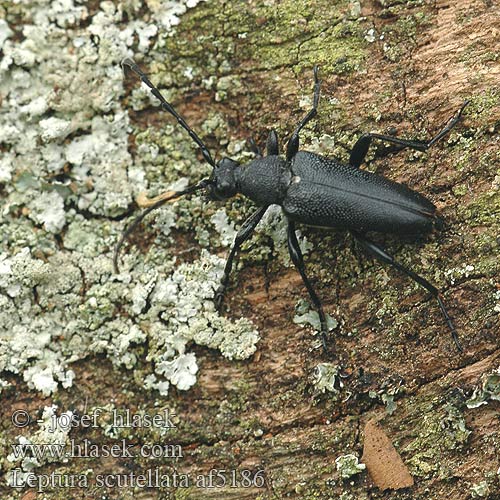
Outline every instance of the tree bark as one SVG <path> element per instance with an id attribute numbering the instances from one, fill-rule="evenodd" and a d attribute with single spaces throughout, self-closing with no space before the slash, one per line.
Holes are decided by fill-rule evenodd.
<path id="1" fill-rule="evenodd" d="M 96 498 L 106 492 L 108 498 L 245 499 L 249 498 L 436 499 L 497 498 L 500 492 L 498 398 L 500 282 L 499 277 L 499 140 L 500 92 L 498 6 L 486 0 L 333 2 L 320 0 L 255 2 L 210 0 L 179 14 L 180 22 L 167 35 L 158 30 L 137 60 L 219 158 L 232 152 L 243 158 L 238 145 L 251 135 L 263 147 L 269 129 L 277 129 L 282 152 L 296 124 L 312 104 L 312 65 L 320 65 L 321 95 L 318 116 L 301 134 L 301 147 L 345 162 L 359 134 L 370 131 L 418 139 L 431 138 L 466 100 L 471 100 L 458 127 L 426 153 L 387 152 L 387 145 L 375 144 L 363 167 L 405 184 L 432 200 L 446 221 L 444 230 L 417 240 L 374 236 L 398 260 L 442 289 L 444 299 L 457 328 L 465 352 L 457 352 L 436 301 L 404 275 L 366 257 L 347 234 L 300 227 L 310 246 L 305 258 L 307 270 L 327 312 L 339 322 L 332 334 L 332 358 L 322 353 L 312 329 L 293 322 L 295 304 L 308 297 L 299 275 L 282 256 L 285 248 L 262 250 L 274 240 L 262 232 L 244 248 L 226 298 L 224 316 L 251 318 L 262 336 L 252 357 L 242 361 L 225 360 L 217 350 L 189 343 L 198 360 L 197 382 L 188 392 L 171 387 L 167 398 L 142 386 L 152 364 L 147 340 L 129 348 L 138 361 L 133 369 L 117 368 L 97 348 L 69 366 L 75 371 L 74 386 L 46 397 L 30 389 L 20 376 L 6 369 L 2 378 L 13 384 L 2 394 L 2 472 L 12 471 L 13 462 L 6 459 L 18 434 L 36 432 L 35 424 L 23 431 L 11 425 L 11 414 L 22 406 L 34 415 L 45 405 L 57 403 L 60 410 L 106 407 L 106 415 L 96 428 L 76 427 L 69 436 L 80 442 L 87 438 L 101 447 L 100 457 L 45 463 L 36 473 L 88 474 L 89 488 L 47 486 L 43 498 Z M 139 97 L 131 76 L 123 107 L 130 110 L 129 149 L 135 162 L 142 162 L 150 188 L 157 189 L 185 175 L 197 182 L 208 171 L 184 132 L 177 134 L 175 122 Z M 335 459 L 353 453 L 361 462 L 367 422 L 376 420 L 413 478 L 414 485 L 399 490 L 397 482 L 383 492 L 364 469 L 343 478 Z M 252 204 L 238 197 L 224 205 L 184 206 L 175 214 L 181 219 L 171 247 L 181 263 L 200 257 L 194 226 L 209 230 L 210 252 L 228 255 L 207 219 L 221 206 L 238 228 Z M 174 427 L 164 434 L 154 428 L 126 429 L 110 435 L 106 426 L 114 407 L 152 415 L 165 407 L 175 414 Z M 123 438 L 140 450 L 144 445 L 173 443 L 182 446 L 182 458 L 102 457 L 102 446 Z M 170 487 L 97 487 L 97 474 L 142 474 L 149 470 L 170 476 Z M 154 269 L 157 246 L 151 244 L 155 229 L 145 227 L 127 250 Z M 123 228 L 123 216 L 132 209 L 132 201 L 116 213 L 80 211 L 91 226 Z M 140 7 L 127 1 L 118 28 L 138 19 L 151 24 L 159 10 L 154 1 Z M 29 7 L 2 7 L 7 21 L 20 38 L 23 24 L 29 24 Z M 347 378 L 337 377 L 331 390 L 320 391 L 315 376 L 320 364 L 332 369 L 339 365 Z M 178 160 L 188 171 L 150 161 L 140 144 L 156 144 L 161 154 Z M 1 498 L 41 498 L 33 487 L 16 490 L 1 484 Z M 87 243 L 78 238 L 72 250 L 56 241 L 48 245 L 71 262 Z M 107 6 L 87 4 L 89 17 L 78 26 L 83 37 L 90 37 L 85 25 Z M 88 275 L 75 293 L 85 296 L 96 276 Z M 19 180 L 17 172 L 4 185 L 5 200 L 12 200 L 9 186 Z M 173 480 L 174 471 L 189 476 L 189 486 Z M 111 260 L 110 240 L 105 241 L 101 255 Z M 113 296 L 116 317 L 126 315 Z M 15 255 L 20 244 L 9 243 L 8 254 Z M 9 225 L 23 214 L 10 210 Z M 483 404 L 473 408 L 472 397 L 484 399 Z M 84 122 L 76 104 L 72 116 Z M 105 50 L 106 36 L 100 36 L 101 50 Z M 147 339 L 148 326 L 138 322 Z M 40 224 L 33 224 L 29 231 L 41 231 Z M 65 201 L 66 212 L 76 207 Z"/>

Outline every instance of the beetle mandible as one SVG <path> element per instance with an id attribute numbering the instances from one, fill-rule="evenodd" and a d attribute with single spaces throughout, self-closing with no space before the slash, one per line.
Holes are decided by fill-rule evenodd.
<path id="1" fill-rule="evenodd" d="M 401 184 L 360 168 L 373 139 L 389 142 L 397 147 L 425 151 L 442 138 L 456 125 L 469 101 L 465 101 L 458 111 L 437 134 L 428 141 L 402 139 L 392 136 L 373 133 L 362 134 L 351 151 L 348 165 L 313 153 L 299 150 L 299 135 L 302 128 L 317 114 L 320 92 L 320 82 L 318 78 L 318 67 L 314 66 L 314 90 L 312 107 L 297 125 L 287 143 L 285 159 L 280 154 L 277 134 L 273 129 L 269 133 L 266 146 L 267 155 L 263 156 L 258 147 L 252 142 L 252 150 L 257 156 L 247 164 L 241 164 L 227 157 L 215 162 L 206 145 L 164 97 L 132 59 L 126 57 L 122 62 L 122 67 L 133 71 L 161 103 L 161 108 L 173 115 L 198 146 L 204 159 L 213 169 L 210 176 L 181 191 L 167 192 L 152 200 L 147 209 L 127 227 L 115 249 L 114 265 L 117 272 L 119 251 L 126 238 L 151 211 L 174 199 L 203 190 L 211 200 L 224 201 L 240 193 L 251 199 L 259 208 L 246 220 L 238 231 L 225 266 L 220 286 L 215 294 L 215 306 L 220 310 L 231 272 L 235 255 L 241 246 L 251 235 L 271 204 L 280 205 L 288 221 L 288 248 L 291 259 L 299 272 L 313 304 L 319 314 L 323 347 L 327 352 L 327 321 L 321 302 L 306 273 L 303 257 L 296 235 L 296 223 L 315 226 L 348 230 L 366 252 L 382 262 L 389 264 L 408 276 L 431 293 L 437 301 L 458 350 L 463 351 L 455 327 L 448 313 L 439 290 L 428 281 L 397 261 L 379 245 L 366 236 L 367 232 L 423 235 L 440 226 L 441 220 L 433 203 L 422 195 Z"/>

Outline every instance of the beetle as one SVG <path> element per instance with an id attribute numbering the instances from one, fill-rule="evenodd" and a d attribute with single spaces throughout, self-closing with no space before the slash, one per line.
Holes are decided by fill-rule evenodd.
<path id="1" fill-rule="evenodd" d="M 265 157 L 252 140 L 251 145 L 256 157 L 246 165 L 226 157 L 215 162 L 206 145 L 164 97 L 132 59 L 126 57 L 122 62 L 122 67 L 135 73 L 161 103 L 161 108 L 173 115 L 198 146 L 204 159 L 213 169 L 210 176 L 180 191 L 167 192 L 154 199 L 144 211 L 125 230 L 115 249 L 114 266 L 118 273 L 118 253 L 126 238 L 151 211 L 174 199 L 203 190 L 211 200 L 224 201 L 240 193 L 249 198 L 259 207 L 242 225 L 237 233 L 226 262 L 220 285 L 216 291 L 214 299 L 217 310 L 221 308 L 236 253 L 244 242 L 249 238 L 269 207 L 275 203 L 282 208 L 288 222 L 287 241 L 291 259 L 300 274 L 313 304 L 319 315 L 323 348 L 328 351 L 326 317 L 321 302 L 306 273 L 303 257 L 296 235 L 296 224 L 342 229 L 350 232 L 362 249 L 377 259 L 401 271 L 431 293 L 436 300 L 458 350 L 462 351 L 455 326 L 444 304 L 440 291 L 427 280 L 399 263 L 381 246 L 367 237 L 366 232 L 423 235 L 443 225 L 434 204 L 422 195 L 404 185 L 360 168 L 374 139 L 394 144 L 398 149 L 410 148 L 419 151 L 425 151 L 445 136 L 457 124 L 468 101 L 450 118 L 444 128 L 428 141 L 402 139 L 394 136 L 369 133 L 361 135 L 351 150 L 348 164 L 299 149 L 299 135 L 302 128 L 317 115 L 320 92 L 320 82 L 318 78 L 318 67 L 314 66 L 314 90 L 312 107 L 295 128 L 287 143 L 285 157 L 280 156 L 277 133 L 273 129 L 268 134 Z"/>

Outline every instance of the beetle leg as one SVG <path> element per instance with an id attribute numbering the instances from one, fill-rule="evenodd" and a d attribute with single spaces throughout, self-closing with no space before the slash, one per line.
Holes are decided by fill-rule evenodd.
<path id="1" fill-rule="evenodd" d="M 261 158 L 263 155 L 262 151 L 253 138 L 249 138 L 247 141 L 250 151 L 255 154 L 257 158 Z"/>
<path id="2" fill-rule="evenodd" d="M 225 265 L 223 276 L 221 280 L 221 283 L 215 294 L 214 300 L 216 309 L 218 312 L 222 305 L 226 288 L 228 284 L 230 275 L 232 269 L 234 257 L 241 246 L 250 236 L 266 211 L 269 206 L 265 206 L 260 208 L 247 218 L 239 230 L 236 236 L 228 258 Z"/>
<path id="3" fill-rule="evenodd" d="M 349 164 L 358 168 L 363 162 L 373 138 L 398 145 L 402 149 L 406 147 L 420 151 L 425 151 L 450 132 L 455 125 L 459 122 L 463 111 L 470 101 L 465 101 L 463 105 L 453 117 L 449 120 L 444 128 L 428 141 L 410 140 L 401 139 L 393 136 L 371 133 L 363 134 L 357 141 L 351 151 Z"/>
<path id="4" fill-rule="evenodd" d="M 457 348 L 460 352 L 464 351 L 459 341 L 456 329 L 446 309 L 439 290 L 426 280 L 409 269 L 395 261 L 393 257 L 387 253 L 384 249 L 358 232 L 351 231 L 355 238 L 366 252 L 372 255 L 379 260 L 383 262 L 391 265 L 411 278 L 431 293 L 436 299 L 451 333 L 454 342 Z"/>
<path id="5" fill-rule="evenodd" d="M 287 161 L 291 160 L 295 155 L 298 151 L 299 147 L 299 135 L 300 131 L 310 120 L 316 116 L 320 93 L 320 82 L 318 78 L 318 66 L 314 66 L 314 84 L 313 107 L 304 117 L 299 123 L 296 128 L 288 142 L 287 147 L 286 157 Z"/>
<path id="6" fill-rule="evenodd" d="M 288 224 L 288 247 L 291 259 L 299 272 L 306 287 L 313 304 L 319 315 L 321 327 L 321 336 L 323 347 L 325 352 L 328 353 L 327 342 L 327 335 L 328 331 L 325 313 L 319 298 L 312 286 L 305 272 L 305 267 L 302 253 L 295 232 L 295 223 L 289 219 Z"/>
<path id="7" fill-rule="evenodd" d="M 276 131 L 273 129 L 274 130 L 270 130 L 267 140 L 266 148 L 267 154 L 267 156 L 275 156 L 279 155 L 279 150 L 278 137 Z"/>

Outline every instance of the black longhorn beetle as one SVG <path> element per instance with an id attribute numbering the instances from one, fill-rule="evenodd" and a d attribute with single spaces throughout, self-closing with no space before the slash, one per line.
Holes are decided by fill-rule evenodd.
<path id="1" fill-rule="evenodd" d="M 351 151 L 348 165 L 313 153 L 299 150 L 299 132 L 317 113 L 320 91 L 317 66 L 314 67 L 314 91 L 312 108 L 297 125 L 286 146 L 286 158 L 280 156 L 277 134 L 271 129 L 267 141 L 267 156 L 264 156 L 252 140 L 251 148 L 257 157 L 245 166 L 225 156 L 216 163 L 205 144 L 166 100 L 132 59 L 127 58 L 122 61 L 122 67 L 133 71 L 159 100 L 163 109 L 173 115 L 199 147 L 204 159 L 214 168 L 210 176 L 180 191 L 168 192 L 152 200 L 148 207 L 125 230 L 115 249 L 114 266 L 118 273 L 118 253 L 126 238 L 151 211 L 176 198 L 204 190 L 210 199 L 222 201 L 241 193 L 252 200 L 259 207 L 243 224 L 237 234 L 226 263 L 220 286 L 215 294 L 215 306 L 220 310 L 236 252 L 250 236 L 270 205 L 277 204 L 281 207 L 288 221 L 288 247 L 291 258 L 299 272 L 320 318 L 323 347 L 327 351 L 327 327 L 325 314 L 320 300 L 307 276 L 295 229 L 296 223 L 315 226 L 348 230 L 364 250 L 381 261 L 391 265 L 411 278 L 431 293 L 436 299 L 458 350 L 462 350 L 455 327 L 445 307 L 439 290 L 425 279 L 399 263 L 378 244 L 367 238 L 366 232 L 406 234 L 426 234 L 441 223 L 434 204 L 420 194 L 403 185 L 376 174 L 360 169 L 373 139 L 387 141 L 402 149 L 407 147 L 419 151 L 425 151 L 442 138 L 456 125 L 469 101 L 465 101 L 457 113 L 447 122 L 446 126 L 429 141 L 411 140 L 373 133 L 364 134 L 357 141 Z"/>

